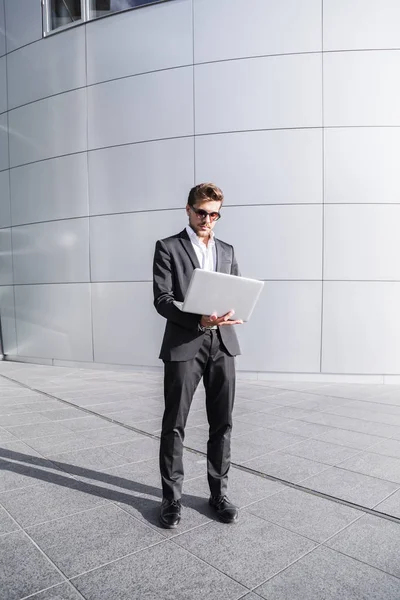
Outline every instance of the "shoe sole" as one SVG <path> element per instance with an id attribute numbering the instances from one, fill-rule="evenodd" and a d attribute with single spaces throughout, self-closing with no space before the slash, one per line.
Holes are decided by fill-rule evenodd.
<path id="1" fill-rule="evenodd" d="M 218 517 L 221 522 L 228 524 L 235 524 L 238 520 L 238 514 L 235 518 L 231 519 L 227 519 L 222 516 L 217 514 Z"/>
<path id="2" fill-rule="evenodd" d="M 159 517 L 159 522 L 162 526 L 163 528 L 168 529 L 175 529 L 178 527 L 180 520 L 175 524 L 169 524 L 165 522 L 160 518 Z"/>
<path id="3" fill-rule="evenodd" d="M 225 518 L 219 513 L 218 512 L 215 506 L 209 502 L 209 505 L 213 510 L 215 514 L 221 522 L 228 524 L 233 524 L 237 522 L 238 520 L 238 514 L 233 518 Z"/>

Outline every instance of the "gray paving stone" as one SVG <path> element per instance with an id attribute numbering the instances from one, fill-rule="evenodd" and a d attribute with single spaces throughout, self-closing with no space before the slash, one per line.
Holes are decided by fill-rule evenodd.
<path id="1" fill-rule="evenodd" d="M 47 388 L 47 392 L 56 394 L 68 400 L 77 399 L 105 398 L 108 402 L 111 394 L 116 393 L 118 382 L 111 384 L 108 382 L 103 382 L 100 388 L 95 384 L 88 386 L 87 384 L 79 385 L 75 385 L 72 381 L 64 384 L 59 384 L 55 387 Z"/>
<path id="2" fill-rule="evenodd" d="M 362 384 L 348 384 L 344 383 L 339 385 L 339 391 L 338 395 L 346 395 L 355 400 L 357 399 L 365 401 L 369 400 L 373 401 L 377 401 L 376 399 L 386 395 L 391 390 L 393 391 L 399 386 L 383 384 L 372 384 L 368 383 Z"/>
<path id="3" fill-rule="evenodd" d="M 19 396 L 11 395 L 7 394 L 0 397 L 0 402 L 1 414 L 3 414 L 3 408 L 10 409 L 14 412 L 22 411 L 23 412 L 33 405 L 40 401 L 40 395 L 35 393 L 28 396 Z"/>
<path id="4" fill-rule="evenodd" d="M 43 411 L 60 408 L 60 402 L 56 401 L 48 400 L 43 401 L 43 397 L 38 396 L 38 398 L 31 398 L 29 402 L 23 403 L 15 403 L 15 398 L 14 400 L 10 399 L 8 401 L 9 404 L 0 404 L 0 416 L 9 415 L 13 415 L 28 413 L 37 413 Z"/>
<path id="5" fill-rule="evenodd" d="M 99 483 L 109 489 L 114 489 L 118 491 L 129 490 L 134 490 L 143 485 L 150 486 L 151 489 L 146 491 L 158 492 L 157 495 L 161 490 L 161 479 L 159 470 L 158 457 L 144 461 L 133 463 L 129 463 L 116 467 L 100 471 L 84 470 L 76 478 L 87 483 Z M 184 450 L 184 460 L 185 482 L 203 475 L 206 471 L 206 458 L 189 452 Z"/>
<path id="6" fill-rule="evenodd" d="M 262 379 L 249 379 L 245 373 L 238 372 L 237 376 L 238 380 L 238 384 L 245 383 L 250 384 L 260 389 L 276 390 L 276 393 L 294 390 L 304 389 L 306 383 L 303 385 L 298 382 L 289 382 L 272 380 Z M 298 388 L 300 384 L 302 387 Z"/>
<path id="7" fill-rule="evenodd" d="M 260 430 L 238 437 L 232 445 L 232 461 L 240 463 L 276 450 L 287 448 L 301 441 L 305 441 L 303 437 L 297 435 L 271 430 Z"/>
<path id="8" fill-rule="evenodd" d="M 43 411 L 41 414 L 49 420 L 52 421 L 62 421 L 75 418 L 80 418 L 85 415 L 82 411 L 76 408 L 72 407 L 67 407 L 61 403 L 57 409 Z"/>
<path id="9" fill-rule="evenodd" d="M 234 503 L 241 507 L 245 507 L 262 498 L 265 498 L 283 489 L 282 485 L 278 483 L 246 472 L 239 469 L 231 468 L 229 476 L 229 487 L 228 492 Z"/>
<path id="10" fill-rule="evenodd" d="M 246 437 L 257 443 L 268 446 L 268 448 L 279 449 L 283 447 L 291 446 L 300 442 L 304 442 L 305 441 L 304 437 L 295 434 L 283 432 L 272 429 L 262 429 L 254 430 Z"/>
<path id="11" fill-rule="evenodd" d="M 250 459 L 265 455 L 270 449 L 264 447 L 258 443 L 252 443 L 249 439 L 247 434 L 235 439 L 231 446 L 231 459 L 233 463 L 242 464 L 246 463 Z"/>
<path id="12" fill-rule="evenodd" d="M 315 437 L 319 440 L 361 450 L 365 449 L 376 444 L 386 441 L 386 438 L 376 436 L 342 429 L 332 429 Z"/>
<path id="13" fill-rule="evenodd" d="M 375 454 L 380 454 L 386 456 L 390 456 L 396 458 L 400 458 L 400 441 L 393 439 L 383 439 L 376 441 L 376 444 L 372 445 L 367 450 Z"/>
<path id="14" fill-rule="evenodd" d="M 158 458 L 138 463 L 134 463 L 108 470 L 101 474 L 101 479 L 93 480 L 85 477 L 85 481 L 93 491 L 114 502 L 134 517 L 156 529 L 164 536 L 169 537 L 176 534 L 177 530 L 164 530 L 159 523 L 159 516 L 162 493 L 158 462 Z M 211 517 L 208 507 L 208 485 L 196 489 L 194 493 L 190 490 L 186 490 L 191 481 L 186 477 L 182 499 L 183 515 L 179 528 L 179 532 L 186 531 L 209 521 Z M 196 464 L 191 457 L 185 457 L 186 475 L 198 475 L 205 472 L 205 459 L 201 465 Z"/>
<path id="15" fill-rule="evenodd" d="M 51 588 L 47 590 L 34 595 L 30 596 L 29 600 L 82 600 L 82 596 L 76 591 L 70 583 L 66 583 Z"/>
<path id="16" fill-rule="evenodd" d="M 320 547 L 256 589 L 257 594 L 268 600 L 397 600 L 400 596 L 400 580 L 362 563 L 324 547 Z"/>
<path id="17" fill-rule="evenodd" d="M 350 502 L 370 508 L 374 507 L 377 503 L 385 499 L 390 494 L 400 488 L 398 484 L 382 480 L 362 474 L 344 470 L 344 469 L 333 467 L 324 472 L 303 480 L 302 485 L 308 488 L 346 500 Z"/>
<path id="18" fill-rule="evenodd" d="M 316 423 L 347 430 L 390 438 L 397 434 L 400 434 L 400 427 L 393 425 L 382 424 L 338 415 L 320 412 L 308 417 L 304 420 L 308 422 Z"/>
<path id="19" fill-rule="evenodd" d="M 143 414 L 139 416 L 136 411 L 122 411 L 114 413 L 110 413 L 106 415 L 108 418 L 112 418 L 116 424 L 122 424 L 137 428 L 141 430 L 143 429 L 143 424 L 150 421 L 154 421 L 158 423 L 158 429 L 162 428 L 161 427 L 161 417 L 156 417 Z"/>
<path id="20" fill-rule="evenodd" d="M 363 452 L 357 456 L 345 461 L 340 465 L 342 469 L 344 469 L 378 478 L 400 484 L 400 459 L 381 455 L 370 452 Z"/>
<path id="21" fill-rule="evenodd" d="M 36 424 L 49 422 L 49 419 L 39 413 L 31 412 L 30 413 L 26 413 L 7 415 L 2 415 L 0 418 L 3 427 Z"/>
<path id="22" fill-rule="evenodd" d="M 98 412 L 109 418 L 113 419 L 113 421 L 130 425 L 139 428 L 142 422 L 157 418 L 161 424 L 162 415 L 162 411 L 159 415 L 144 409 L 131 409 L 129 410 L 122 410 L 110 412 L 102 412 L 100 409 Z"/>
<path id="23" fill-rule="evenodd" d="M 189 415 L 187 421 L 187 427 L 190 427 L 207 424 L 207 419 L 206 412 L 204 404 L 200 409 L 196 410 L 190 410 Z"/>
<path id="24" fill-rule="evenodd" d="M 73 580 L 73 584 L 77 587 L 87 600 L 108 600 L 113 599 L 126 600 L 238 600 L 247 591 L 244 587 L 219 572 L 169 541 L 165 542 L 123 559 L 105 567 L 79 577 Z"/>
<path id="25" fill-rule="evenodd" d="M 387 404 L 380 402 L 376 402 L 369 400 L 367 402 L 365 401 L 356 400 L 347 405 L 348 408 L 360 409 L 380 414 L 382 413 L 400 416 L 400 406 L 391 404 Z"/>
<path id="26" fill-rule="evenodd" d="M 43 437 L 43 436 L 63 434 L 67 433 L 68 431 L 64 426 L 58 423 L 49 421 L 45 423 L 26 425 L 14 426 L 10 426 L 3 427 L 8 431 L 18 438 L 22 440 L 33 438 Z"/>
<path id="27" fill-rule="evenodd" d="M 276 425 L 287 423 L 288 419 L 280 416 L 268 413 L 262 412 L 263 413 L 258 412 L 242 415 L 240 415 L 235 418 L 235 422 L 241 422 L 250 424 L 268 429 L 272 429 Z"/>
<path id="28" fill-rule="evenodd" d="M 314 423 L 309 423 L 304 421 L 296 420 L 287 420 L 286 422 L 277 424 L 272 426 L 271 428 L 277 430 L 296 434 L 302 436 L 306 438 L 311 438 L 316 437 L 319 435 L 333 430 L 333 428 L 327 426 Z"/>
<path id="29" fill-rule="evenodd" d="M 357 455 L 360 452 L 356 449 L 329 443 L 314 439 L 310 439 L 286 448 L 285 451 L 286 453 L 317 461 L 329 465 L 334 466 L 341 463 L 347 459 Z"/>
<path id="30" fill-rule="evenodd" d="M 219 570 L 246 586 L 251 588 L 261 583 L 315 547 L 315 543 L 243 511 L 237 524 L 230 526 L 216 521 L 177 537 L 174 541 Z"/>
<path id="31" fill-rule="evenodd" d="M 374 507 L 374 509 L 385 514 L 391 515 L 396 517 L 400 519 L 400 491 L 397 491 L 391 495 L 382 502 L 381 502 Z"/>
<path id="32" fill-rule="evenodd" d="M 273 402 L 272 398 L 257 400 L 249 400 L 238 398 L 236 397 L 233 411 L 233 415 L 237 415 L 247 413 L 268 411 L 274 408 L 279 408 L 279 405 Z"/>
<path id="33" fill-rule="evenodd" d="M 103 399 L 105 403 L 110 401 L 109 394 L 106 390 L 100 391 L 96 389 L 92 390 L 84 389 L 80 390 L 71 388 L 68 386 L 46 387 L 44 389 L 58 398 L 79 405 L 85 405 L 88 403 L 94 403 L 96 402 L 101 403 Z"/>
<path id="34" fill-rule="evenodd" d="M 0 448 L 0 460 L 7 460 L 16 461 L 22 463 L 27 463 L 42 464 L 45 460 L 36 450 L 32 448 L 27 444 L 15 438 L 13 442 L 3 443 Z"/>
<path id="35" fill-rule="evenodd" d="M 350 526 L 344 531 L 338 534 L 326 543 L 331 548 L 373 566 L 381 569 L 387 573 L 399 577 L 400 575 L 400 563 L 398 559 L 398 554 L 400 543 L 400 524 L 377 517 L 369 515 L 365 515 L 358 521 Z"/>
<path id="36" fill-rule="evenodd" d="M 317 389 L 315 392 L 310 392 L 304 389 L 303 390 L 299 390 L 281 389 L 278 398 L 281 403 L 285 402 L 285 406 L 298 406 L 302 403 L 309 401 L 315 402 L 316 400 L 321 399 L 325 400 L 326 397 L 321 395 L 317 393 Z"/>
<path id="37" fill-rule="evenodd" d="M 101 418 L 93 415 L 89 415 L 74 419 L 69 419 L 62 423 L 63 428 L 72 431 L 79 432 L 87 430 L 91 430 L 104 428 L 108 423 L 108 422 Z"/>
<path id="38" fill-rule="evenodd" d="M 261 388 L 257 386 L 252 385 L 246 386 L 241 386 L 237 382 L 236 395 L 239 401 L 255 401 L 259 400 L 261 401 L 265 399 L 267 400 L 273 396 L 277 395 L 276 390 L 272 389 L 265 388 Z"/>
<path id="39" fill-rule="evenodd" d="M 0 537 L 0 590 L 2 590 L 2 595 L 6 590 L 6 595 L 2 597 L 6 600 L 19 600 L 27 595 L 32 594 L 58 583 L 64 579 L 28 538 L 23 532 L 16 532 L 7 534 Z"/>
<path id="40" fill-rule="evenodd" d="M 38 393 L 30 390 L 18 387 L 6 387 L 1 386 L 2 399 L 5 400 L 12 399 L 15 403 L 24 402 L 28 402 L 31 398 L 36 399 L 41 396 Z"/>
<path id="41" fill-rule="evenodd" d="M 353 399 L 362 399 L 369 396 L 374 396 L 382 391 L 385 386 L 376 384 L 360 384 L 338 383 L 328 383 L 323 386 L 321 393 L 337 397 L 341 397 Z"/>
<path id="42" fill-rule="evenodd" d="M 18 530 L 18 526 L 16 524 L 12 519 L 7 513 L 5 509 L 0 506 L 0 535 L 1 535 L 12 532 L 16 530 Z"/>
<path id="43" fill-rule="evenodd" d="M 37 484 L 42 481 L 52 481 L 61 475 L 69 477 L 59 469 L 51 462 L 41 458 L 33 458 L 24 462 L 20 462 L 16 460 L 0 460 L 0 490 L 3 492 L 20 489 Z"/>
<path id="44" fill-rule="evenodd" d="M 71 451 L 75 451 L 92 447 L 103 444 L 98 444 L 85 435 L 75 433 L 71 431 L 67 431 L 67 433 L 56 435 L 46 436 L 39 438 L 31 439 L 27 440 L 28 445 L 44 455 L 48 455 L 49 453 L 58 454 Z"/>
<path id="45" fill-rule="evenodd" d="M 275 393 L 271 396 L 273 402 L 282 406 L 296 406 L 308 399 L 309 399 L 309 395 L 305 392 L 303 393 L 299 391 L 293 391 L 285 389 L 281 389 L 275 388 Z"/>
<path id="46" fill-rule="evenodd" d="M 318 462 L 277 451 L 268 454 L 261 457 L 246 461 L 245 466 L 269 475 L 294 483 L 298 483 L 311 476 L 322 472 L 330 468 L 328 465 Z"/>
<path id="47" fill-rule="evenodd" d="M 234 457 L 250 466 L 263 464 L 267 473 L 290 480 L 300 481 L 304 485 L 396 516 L 400 515 L 400 483 L 398 479 L 400 426 L 394 424 L 400 413 L 400 387 L 356 385 L 246 381 L 238 384 L 233 445 Z M 1 446 L 14 439 L 12 430 L 23 435 L 25 419 L 38 419 L 38 412 L 53 418 L 71 416 L 60 423 L 48 423 L 64 427 L 44 436 L 40 422 L 25 446 L 5 448 L 9 453 L 0 466 L 0 490 L 19 490 L 2 494 L 16 499 L 17 508 L 21 503 L 21 516 L 31 518 L 25 498 L 32 496 L 32 515 L 40 500 L 32 490 L 43 488 L 43 513 L 60 510 L 60 520 L 69 513 L 72 502 L 71 490 L 62 479 L 73 480 L 68 474 L 57 470 L 37 455 L 74 454 L 73 463 L 80 449 L 100 448 L 115 455 L 114 445 L 123 453 L 123 466 L 105 468 L 110 455 L 86 456 L 85 460 L 69 467 L 82 482 L 72 483 L 81 488 L 82 496 L 92 497 L 96 503 L 108 498 L 157 533 L 178 540 L 183 532 L 190 537 L 197 531 L 219 525 L 210 513 L 207 502 L 206 458 L 186 452 L 183 523 L 172 533 L 157 527 L 161 491 L 157 460 L 144 452 L 142 462 L 127 464 L 132 458 L 132 451 L 139 443 L 123 428 L 52 400 L 44 401 L 42 395 L 16 386 L 3 386 L 0 378 L 0 414 L 12 417 L 5 429 L 0 427 Z M 151 432 L 159 432 L 163 402 L 161 397 L 162 375 L 153 373 L 116 372 L 0 363 L 0 373 L 3 368 L 33 387 L 68 398 L 78 405 L 89 406 Z M 307 523 L 307 511 L 302 502 L 280 504 L 274 496 L 263 496 L 265 483 L 269 486 L 278 484 L 238 470 L 231 469 L 229 495 L 233 501 L 256 514 L 255 502 L 274 505 L 264 516 L 265 521 L 276 520 L 279 532 L 280 518 L 289 520 L 282 526 L 295 529 Z M 305 457 L 291 454 L 295 445 L 281 447 L 282 439 L 274 435 L 294 433 L 299 446 L 309 438 L 348 450 L 368 450 L 360 468 L 374 476 L 354 472 L 356 455 L 344 460 L 339 469 L 319 462 L 320 456 Z M 191 412 L 193 429 L 188 429 L 186 442 L 201 444 L 200 450 L 205 450 L 207 427 L 204 405 L 204 391 L 200 385 Z M 311 513 L 310 530 L 318 541 L 319 528 L 329 527 L 338 515 L 331 518 L 315 508 Z M 339 590 L 340 597 L 352 600 L 353 587 Z M 384 582 L 382 588 L 389 599 L 391 591 Z M 271 581 L 292 570 L 292 565 Z M 251 594 L 243 590 L 236 597 L 243 597 Z M 252 539 L 258 542 L 263 531 Z M 245 517 L 246 510 L 241 510 L 241 521 Z M 154 598 L 163 597 L 155 591 Z M 354 560 L 339 554 L 347 561 Z M 285 488 L 286 493 L 296 491 Z M 2 538 L 12 534 L 4 532 Z"/>
<path id="48" fill-rule="evenodd" d="M 277 407 L 277 405 L 271 406 L 262 406 L 260 407 L 255 405 L 252 409 L 250 405 L 247 407 L 245 402 L 244 404 L 235 404 L 233 412 L 233 420 L 242 416 L 248 415 L 252 415 L 257 414 L 262 412 L 268 413 L 273 407 Z M 250 401 L 247 402 L 250 403 Z"/>
<path id="49" fill-rule="evenodd" d="M 139 409 L 137 403 L 134 398 L 130 398 L 122 399 L 118 396 L 113 396 L 109 395 L 107 401 L 101 400 L 97 403 L 97 398 L 93 397 L 90 405 L 86 404 L 86 406 L 90 406 L 90 409 L 96 411 L 96 412 L 100 411 L 104 413 L 111 412 L 115 412 L 121 410 L 132 410 Z"/>
<path id="50" fill-rule="evenodd" d="M 126 459 L 122 456 L 105 447 L 96 447 L 80 450 L 76 452 L 56 453 L 49 453 L 48 456 L 55 465 L 71 473 L 79 475 L 84 470 L 101 470 L 124 464 L 131 461 Z"/>
<path id="51" fill-rule="evenodd" d="M 27 532 L 38 545 L 61 570 L 69 578 L 126 555 L 137 551 L 160 541 L 164 538 L 155 531 L 141 523 L 117 507 L 110 504 L 71 516 L 33 527 L 28 528 Z"/>
<path id="52" fill-rule="evenodd" d="M 128 400 L 117 400 L 105 404 L 103 403 L 97 406 L 92 405 L 91 409 L 106 415 L 110 414 L 117 415 L 119 412 L 132 411 L 132 415 L 136 414 L 138 418 L 152 418 L 162 415 L 162 407 L 157 404 L 156 406 L 142 403 L 138 403 L 137 398 L 132 398 Z"/>
<path id="53" fill-rule="evenodd" d="M 258 427 L 254 424 L 246 423 L 236 420 L 235 419 L 233 423 L 232 434 L 232 439 L 239 437 L 244 434 L 259 431 L 264 428 Z M 208 426 L 205 425 L 198 428 L 204 428 L 208 433 Z"/>
<path id="54" fill-rule="evenodd" d="M 54 477 L 54 482 L 44 482 L 23 489 L 0 493 L 0 502 L 23 528 L 76 513 L 93 507 L 105 502 L 104 498 L 89 493 L 82 484 L 67 476 Z"/>
<path id="55" fill-rule="evenodd" d="M 184 443 L 185 447 L 195 449 L 206 453 L 207 447 L 207 443 L 209 436 L 207 428 L 191 427 L 193 428 L 187 428 L 185 432 L 185 438 Z"/>
<path id="56" fill-rule="evenodd" d="M 329 409 L 323 412 L 336 415 L 370 421 L 374 422 L 377 415 L 373 410 L 368 410 L 368 404 L 362 402 L 361 405 L 356 406 L 352 406 L 352 402 L 344 406 L 336 407 Z M 379 420 L 375 422 L 387 423 L 387 421 L 379 421 Z"/>
<path id="57" fill-rule="evenodd" d="M 262 499 L 266 498 L 281 491 L 286 488 L 282 484 L 251 474 L 236 468 L 231 468 L 229 473 L 228 492 L 228 496 L 234 504 L 241 508 L 256 503 Z M 201 494 L 208 498 L 210 493 L 206 474 L 202 476 L 185 482 L 184 487 L 185 493 L 193 495 Z M 207 511 L 211 518 L 215 517 L 212 510 Z"/>
<path id="58" fill-rule="evenodd" d="M 161 433 L 161 419 L 159 418 L 142 421 L 139 424 L 136 420 L 132 420 L 124 418 L 120 422 L 126 425 L 131 425 L 132 427 L 136 427 L 142 431 L 150 433 Z"/>
<path id="59" fill-rule="evenodd" d="M 138 433 L 117 425 L 110 424 L 101 429 L 88 430 L 82 431 L 82 436 L 92 442 L 96 442 L 97 445 L 105 445 L 120 442 L 145 438 Z"/>
<path id="60" fill-rule="evenodd" d="M 316 411 L 298 408 L 298 404 L 294 406 L 281 406 L 277 408 L 271 410 L 271 414 L 274 414 L 288 419 L 292 419 L 305 420 L 308 416 L 312 416 Z"/>
<path id="61" fill-rule="evenodd" d="M 384 412 L 379 413 L 373 410 L 369 410 L 367 405 L 365 408 L 355 407 L 349 405 L 326 411 L 332 414 L 340 415 L 363 420 L 375 423 L 394 425 L 399 426 L 400 424 L 400 415 L 392 414 L 388 414 Z"/>
<path id="62" fill-rule="evenodd" d="M 325 411 L 329 409 L 347 405 L 353 401 L 346 399 L 333 397 L 314 394 L 311 395 L 314 396 L 306 400 L 303 400 L 296 405 L 297 408 L 302 409 L 317 411 Z"/>
<path id="63" fill-rule="evenodd" d="M 0 428 L 0 443 L 7 442 L 17 441 L 17 438 L 7 431 L 2 428 Z"/>
<path id="64" fill-rule="evenodd" d="M 363 515 L 360 511 L 345 506 L 335 502 L 329 501 L 308 493 L 293 489 L 286 489 L 247 508 L 247 512 L 281 526 L 289 530 L 318 542 L 324 541 Z"/>
<path id="65" fill-rule="evenodd" d="M 387 392 L 380 395 L 375 399 L 380 403 L 384 404 L 387 406 L 400 406 L 400 396 L 399 392 L 393 394 L 389 392 Z M 370 402 L 372 400 L 369 398 L 365 398 L 364 401 Z"/>
<path id="66" fill-rule="evenodd" d="M 125 458 L 127 462 L 137 462 L 159 456 L 159 441 L 145 436 L 142 436 L 130 441 L 115 443 L 107 447 L 115 453 Z"/>
<path id="67" fill-rule="evenodd" d="M 103 391 L 102 392 L 96 391 L 95 393 L 91 392 L 92 393 L 83 392 L 78 395 L 75 393 L 62 392 L 62 398 L 71 402 L 72 403 L 82 407 L 86 407 L 92 410 L 96 410 L 93 408 L 102 404 L 109 404 L 111 394 Z"/>
<path id="68" fill-rule="evenodd" d="M 392 439 L 399 440 L 400 440 L 400 430 L 398 431 L 395 433 L 394 433 L 392 437 L 394 438 Z"/>

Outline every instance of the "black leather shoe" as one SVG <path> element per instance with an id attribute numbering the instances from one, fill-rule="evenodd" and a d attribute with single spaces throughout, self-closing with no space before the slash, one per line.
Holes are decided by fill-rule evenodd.
<path id="1" fill-rule="evenodd" d="M 160 522 L 163 527 L 169 529 L 173 529 L 177 527 L 181 519 L 181 504 L 179 500 L 171 500 L 164 498 L 162 501 L 160 513 Z"/>
<path id="2" fill-rule="evenodd" d="M 210 506 L 214 508 L 216 512 L 218 517 L 222 522 L 227 523 L 235 523 L 238 518 L 238 511 L 237 507 L 232 504 L 226 496 L 219 496 L 215 497 L 211 496 L 209 500 Z"/>

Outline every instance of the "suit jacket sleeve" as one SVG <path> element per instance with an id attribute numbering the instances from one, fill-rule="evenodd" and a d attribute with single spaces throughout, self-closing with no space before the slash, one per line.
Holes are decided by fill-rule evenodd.
<path id="1" fill-rule="evenodd" d="M 240 276 L 240 270 L 235 256 L 233 246 L 232 248 L 232 257 L 231 274 L 233 275 Z"/>
<path id="2" fill-rule="evenodd" d="M 156 244 L 153 266 L 153 278 L 154 306 L 159 314 L 168 320 L 186 329 L 197 331 L 201 316 L 190 313 L 184 313 L 173 304 L 174 299 L 173 280 L 171 257 L 169 251 L 163 242 L 160 239 Z"/>

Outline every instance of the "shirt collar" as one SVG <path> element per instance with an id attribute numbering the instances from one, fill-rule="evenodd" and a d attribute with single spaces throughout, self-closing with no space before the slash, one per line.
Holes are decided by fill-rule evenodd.
<path id="1" fill-rule="evenodd" d="M 207 247 L 209 247 L 215 244 L 214 233 L 212 230 L 210 233 L 210 240 L 208 246 L 205 246 L 205 245 L 196 234 L 192 228 L 188 225 L 187 227 L 186 225 L 186 231 L 192 243 L 193 243 Z"/>

